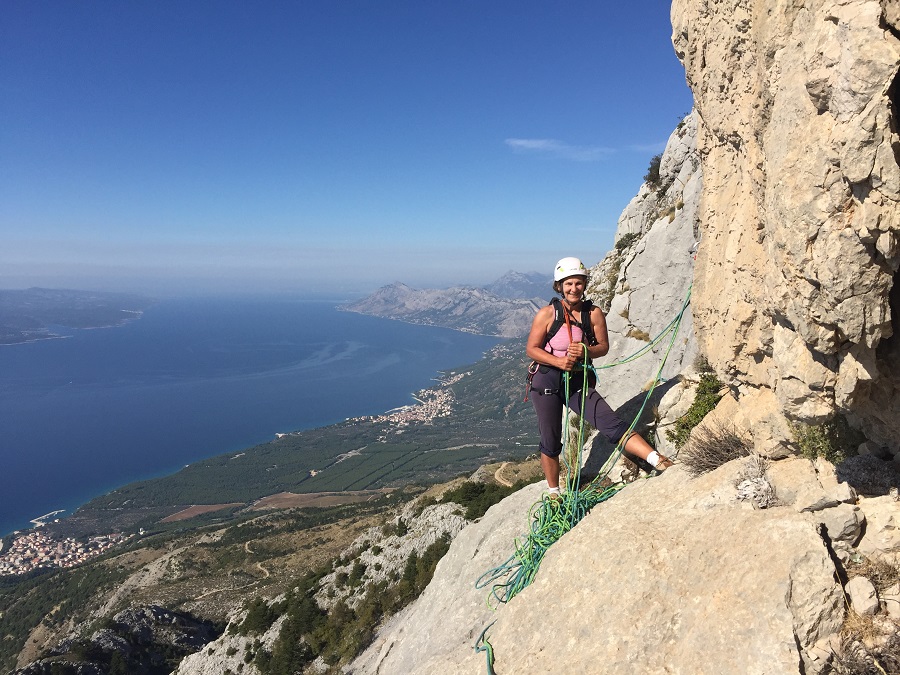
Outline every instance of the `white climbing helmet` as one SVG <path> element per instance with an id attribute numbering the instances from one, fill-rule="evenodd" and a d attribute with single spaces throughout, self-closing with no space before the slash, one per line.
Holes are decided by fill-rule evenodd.
<path id="1" fill-rule="evenodd" d="M 568 277 L 578 275 L 587 277 L 588 273 L 586 268 L 579 258 L 571 257 L 567 257 L 558 261 L 554 270 L 554 281 L 560 281 Z"/>

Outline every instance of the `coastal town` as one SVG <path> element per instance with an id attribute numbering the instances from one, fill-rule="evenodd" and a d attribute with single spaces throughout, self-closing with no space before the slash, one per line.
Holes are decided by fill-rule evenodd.
<path id="1" fill-rule="evenodd" d="M 39 529 L 37 529 L 16 535 L 8 551 L 0 551 L 0 575 L 20 575 L 42 568 L 69 568 L 80 564 L 105 552 L 129 538 L 131 535 L 113 534 L 92 537 L 86 542 L 76 540 L 72 538 L 55 539 Z"/>
<path id="2" fill-rule="evenodd" d="M 468 373 L 458 373 L 442 379 L 439 386 L 418 391 L 412 396 L 418 403 L 394 409 L 380 415 L 349 418 L 350 422 L 368 422 L 388 425 L 388 430 L 397 433 L 402 433 L 404 428 L 414 423 L 429 424 L 436 418 L 450 416 L 455 399 L 451 386 L 464 377 Z M 382 437 L 378 439 L 384 441 L 387 437 Z"/>

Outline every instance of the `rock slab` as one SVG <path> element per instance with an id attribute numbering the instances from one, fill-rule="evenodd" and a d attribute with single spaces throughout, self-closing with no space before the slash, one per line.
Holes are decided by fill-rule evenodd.
<path id="1" fill-rule="evenodd" d="M 493 620 L 488 636 L 496 653 L 496 672 L 517 674 L 572 672 L 634 673 L 638 663 L 642 673 L 787 673 L 814 672 L 807 651 L 839 629 L 844 615 L 844 601 L 827 548 L 819 533 L 821 521 L 836 506 L 805 513 L 790 505 L 755 511 L 737 500 L 736 487 L 745 460 L 737 460 L 695 480 L 676 467 L 657 478 L 633 483 L 599 507 L 549 549 L 535 582 L 494 614 L 485 607 L 485 593 L 472 588 L 476 574 L 502 562 L 512 553 L 512 537 L 522 533 L 524 513 L 537 494 L 534 487 L 493 507 L 480 523 L 467 527 L 456 539 L 421 598 L 383 629 L 374 645 L 348 670 L 353 673 L 486 673 L 484 656 L 473 651 L 479 632 Z M 811 482 L 807 492 L 820 485 L 813 470 L 788 472 Z"/>

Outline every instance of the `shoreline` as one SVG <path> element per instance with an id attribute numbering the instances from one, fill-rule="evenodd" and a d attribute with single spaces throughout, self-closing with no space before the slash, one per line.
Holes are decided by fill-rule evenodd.
<path id="1" fill-rule="evenodd" d="M 413 390 L 406 395 L 414 402 L 368 415 L 350 416 L 331 424 L 317 425 L 285 432 L 278 432 L 264 436 L 257 442 L 234 450 L 219 452 L 195 460 L 169 471 L 155 472 L 149 477 L 140 478 L 120 484 L 103 492 L 98 493 L 70 508 L 58 509 L 28 521 L 32 526 L 13 529 L 1 535 L 0 537 L 32 533 L 47 525 L 44 521 L 59 513 L 68 513 L 61 520 L 65 520 L 76 515 L 81 508 L 93 500 L 110 494 L 120 488 L 135 482 L 171 476 L 188 466 L 201 463 L 220 456 L 240 456 L 253 447 L 284 436 L 295 435 L 303 432 L 324 429 L 335 424 L 357 423 L 361 420 L 369 421 L 390 419 L 416 413 L 435 404 L 427 394 L 437 395 L 460 378 L 448 378 L 447 374 L 449 370 L 465 369 L 486 359 L 491 349 L 484 350 L 478 359 L 467 364 L 450 368 L 435 369 L 428 379 L 429 386 Z M 496 336 L 484 336 L 496 338 L 500 344 L 509 339 Z"/>
<path id="2" fill-rule="evenodd" d="M 66 513 L 67 509 L 58 509 L 38 517 L 30 520 L 29 522 L 35 526 L 29 529 L 35 529 L 46 526 L 48 524 L 45 521 L 52 519 L 59 514 Z"/>
<path id="3" fill-rule="evenodd" d="M 70 335 L 66 335 L 50 334 L 45 336 L 22 340 L 15 342 L 0 342 L 0 347 L 10 347 L 19 345 L 36 343 L 50 340 L 63 339 L 68 339 L 75 336 Z"/>
<path id="4" fill-rule="evenodd" d="M 335 310 L 376 318 L 404 323 L 411 325 L 424 326 L 444 329 L 482 337 L 489 337 L 504 340 L 515 339 L 522 336 L 511 336 L 499 335 L 495 333 L 486 333 L 468 329 L 444 325 L 418 320 L 392 316 L 388 316 L 364 312 L 357 310 L 351 309 L 341 305 L 335 305 Z"/>

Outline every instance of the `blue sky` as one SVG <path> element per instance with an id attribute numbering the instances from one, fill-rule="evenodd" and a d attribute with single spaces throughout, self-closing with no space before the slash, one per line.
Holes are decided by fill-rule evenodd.
<path id="1" fill-rule="evenodd" d="M 592 265 L 611 247 L 617 217 L 637 190 L 649 163 L 692 102 L 670 42 L 669 2 L 636 0 L 630 3 L 457 0 L 257 2 L 215 1 L 43 2 L 39 0 L 5 0 L 0 10 L 0 287 L 53 286 L 138 290 L 152 293 L 224 291 L 364 292 L 398 279 L 419 287 L 488 283 L 508 269 L 547 271 L 563 255 L 578 255 Z"/>

